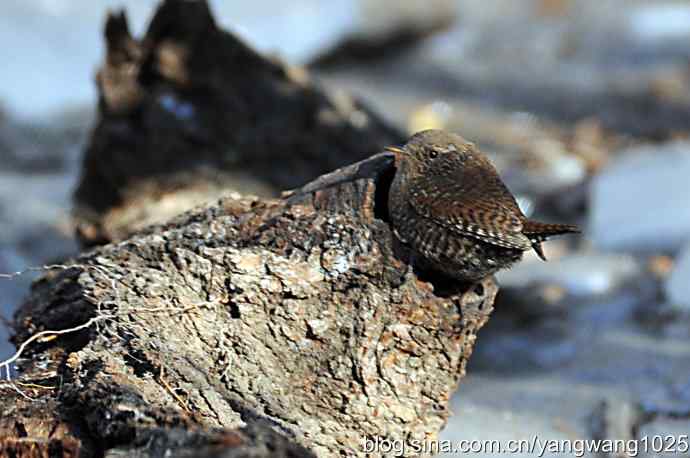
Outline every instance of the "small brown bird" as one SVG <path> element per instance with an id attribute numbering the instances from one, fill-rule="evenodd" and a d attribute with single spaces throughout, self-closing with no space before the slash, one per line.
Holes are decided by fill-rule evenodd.
<path id="1" fill-rule="evenodd" d="M 508 267 L 521 259 L 523 252 L 534 249 L 541 259 L 545 259 L 540 243 L 552 236 L 580 232 L 576 226 L 561 224 L 550 224 L 529 220 L 521 211 L 514 197 L 502 181 L 493 165 L 477 147 L 457 135 L 438 130 L 426 130 L 413 135 L 402 148 L 390 147 L 385 149 L 395 154 L 396 172 L 389 194 L 389 212 L 396 235 L 403 243 L 411 247 L 415 261 L 422 261 L 424 265 L 454 278 L 466 281 L 475 281 Z"/>

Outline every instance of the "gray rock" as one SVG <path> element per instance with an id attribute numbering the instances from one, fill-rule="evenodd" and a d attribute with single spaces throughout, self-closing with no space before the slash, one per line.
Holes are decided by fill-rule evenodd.
<path id="1" fill-rule="evenodd" d="M 530 288 L 537 284 L 558 286 L 564 289 L 567 294 L 573 296 L 591 296 L 604 295 L 614 291 L 625 282 L 641 274 L 639 263 L 631 256 L 623 255 L 592 253 L 581 253 L 546 262 L 542 262 L 538 260 L 528 260 L 517 265 L 509 270 L 499 272 L 497 276 L 499 282 L 503 288 Z"/>
<path id="2" fill-rule="evenodd" d="M 639 252 L 652 252 L 662 250 L 677 250 L 690 236 L 690 207 L 688 203 L 690 196 L 690 142 L 678 141 L 659 146 L 642 146 L 621 153 L 621 158 L 594 179 L 592 185 L 590 223 L 588 233 L 597 247 L 609 250 L 625 250 Z"/>
<path id="3" fill-rule="evenodd" d="M 690 312 L 690 245 L 687 245 L 677 259 L 673 270 L 670 276 L 665 283 L 665 290 L 667 298 L 672 306 Z"/>
<path id="4" fill-rule="evenodd" d="M 640 457 L 650 458 L 655 457 L 678 456 L 690 456 L 690 448 L 688 435 L 690 434 L 690 419 L 686 418 L 673 419 L 661 417 L 657 418 L 641 427 L 638 434 Z"/>
<path id="5" fill-rule="evenodd" d="M 569 385 L 567 381 L 555 377 L 538 375 L 519 378 L 478 376 L 469 374 L 461 385 L 457 395 L 452 402 L 453 414 L 441 436 L 441 441 L 448 441 L 458 447 L 464 440 L 473 445 L 478 443 L 487 448 L 470 456 L 485 457 L 507 456 L 526 457 L 542 456 L 547 457 L 574 456 L 574 453 L 558 453 L 550 448 L 557 441 L 580 441 L 589 439 L 588 418 L 603 398 L 613 403 L 626 402 L 626 394 L 616 393 L 608 387 Z M 598 455 L 584 451 L 580 456 L 593 457 Z M 443 457 L 457 456 L 460 454 L 446 453 Z M 518 445 L 522 450 L 509 450 Z M 494 445 L 494 454 L 489 448 Z M 502 447 L 501 454 L 496 447 Z"/>
<path id="6" fill-rule="evenodd" d="M 661 4 L 642 5 L 631 8 L 628 15 L 629 29 L 637 40 L 641 43 L 662 45 L 672 39 L 685 39 L 690 38 L 690 6 L 685 4 L 670 3 L 658 2 Z"/>
<path id="7" fill-rule="evenodd" d="M 592 415 L 592 432 L 594 437 L 599 441 L 614 442 L 614 451 L 617 447 L 617 453 L 610 451 L 601 451 L 608 454 L 604 456 L 620 456 L 623 451 L 632 451 L 634 438 L 634 432 L 637 426 L 640 422 L 642 412 L 638 405 L 634 403 L 618 400 L 612 402 L 611 400 L 603 400 L 599 408 L 594 411 Z"/>

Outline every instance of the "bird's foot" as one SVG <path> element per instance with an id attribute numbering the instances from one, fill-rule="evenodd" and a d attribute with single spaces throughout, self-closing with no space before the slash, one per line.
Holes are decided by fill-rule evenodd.
<path id="1" fill-rule="evenodd" d="M 414 255 L 410 254 L 407 264 L 407 268 L 405 274 L 403 278 L 403 283 L 412 282 L 413 282 L 418 279 L 417 278 L 414 271 Z"/>

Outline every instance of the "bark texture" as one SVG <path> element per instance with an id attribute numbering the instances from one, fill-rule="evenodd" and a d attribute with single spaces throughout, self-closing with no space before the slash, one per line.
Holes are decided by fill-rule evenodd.
<path id="1" fill-rule="evenodd" d="M 362 444 L 365 439 L 431 440 L 437 437 L 449 414 L 448 401 L 464 371 L 478 331 L 488 319 L 497 289 L 492 277 L 472 286 L 443 281 L 431 272 L 410 272 L 404 247 L 397 246 L 387 221 L 385 204 L 393 165 L 385 156 L 377 156 L 369 167 L 345 168 L 337 180 L 331 175 L 293 194 L 287 201 L 230 196 L 181 216 L 164 225 L 153 227 L 122 242 L 101 247 L 76 259 L 72 267 L 54 271 L 34 284 L 30 298 L 16 316 L 16 344 L 45 329 L 62 329 L 95 320 L 87 329 L 32 344 L 21 365 L 23 390 L 38 399 L 30 402 L 4 388 L 3 412 L 11 412 L 0 424 L 0 433 L 11 436 L 1 444 L 20 450 L 17 439 L 46 448 L 60 447 L 54 456 L 68 456 L 78 449 L 86 456 L 162 456 L 165 449 L 184 457 L 192 450 L 199 457 L 203 445 L 224 452 L 212 456 L 263 456 L 230 454 L 239 443 L 266 449 L 266 436 L 283 446 L 275 456 L 363 456 Z"/>
<path id="2" fill-rule="evenodd" d="M 100 100 L 98 119 L 85 154 L 81 176 L 75 195 L 75 214 L 80 239 L 87 245 L 119 240 L 150 224 L 161 222 L 194 206 L 221 196 L 230 189 L 246 194 L 275 195 L 281 190 L 299 185 L 323 173 L 379 152 L 383 146 L 403 141 L 402 134 L 385 123 L 360 102 L 344 94 L 329 94 L 320 89 L 305 70 L 259 55 L 233 35 L 218 28 L 205 1 L 167 0 L 161 4 L 142 39 L 136 39 L 130 34 L 124 12 L 110 15 L 105 25 L 106 57 L 96 77 Z"/>

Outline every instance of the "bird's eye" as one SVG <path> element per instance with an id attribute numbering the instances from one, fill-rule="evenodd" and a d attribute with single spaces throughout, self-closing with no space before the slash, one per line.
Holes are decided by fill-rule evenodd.
<path id="1" fill-rule="evenodd" d="M 433 159 L 437 157 L 438 157 L 439 153 L 437 150 L 432 150 L 429 152 L 429 156 L 432 160 Z"/>

